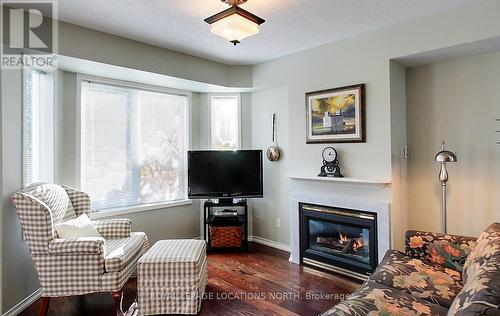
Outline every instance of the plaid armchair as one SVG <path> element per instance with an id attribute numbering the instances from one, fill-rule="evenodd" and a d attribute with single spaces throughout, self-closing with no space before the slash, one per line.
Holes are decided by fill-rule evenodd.
<path id="1" fill-rule="evenodd" d="M 35 183 L 12 195 L 12 201 L 17 211 L 38 275 L 42 291 L 42 304 L 40 315 L 46 315 L 51 297 L 80 295 L 95 292 L 112 292 L 115 300 L 116 314 L 121 315 L 120 301 L 121 297 L 121 289 L 136 270 L 137 261 L 148 248 L 147 236 L 142 232 L 131 232 L 131 221 L 127 219 L 113 219 L 92 222 L 103 237 L 70 238 L 66 239 L 59 239 L 54 225 L 61 222 L 90 212 L 90 199 L 88 195 L 71 187 L 52 184 Z"/>

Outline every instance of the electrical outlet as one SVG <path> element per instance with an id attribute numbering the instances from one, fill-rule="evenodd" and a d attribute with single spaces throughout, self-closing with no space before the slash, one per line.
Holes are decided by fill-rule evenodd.
<path id="1" fill-rule="evenodd" d="M 280 218 L 276 218 L 276 227 L 279 228 L 280 228 L 280 224 L 281 226 L 280 222 Z"/>

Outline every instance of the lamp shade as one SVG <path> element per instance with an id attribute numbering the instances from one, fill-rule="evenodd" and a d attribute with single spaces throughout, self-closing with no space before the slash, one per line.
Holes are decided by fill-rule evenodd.
<path id="1" fill-rule="evenodd" d="M 259 33 L 259 25 L 265 22 L 263 19 L 235 5 L 208 18 L 204 20 L 211 25 L 211 32 L 216 35 L 223 37 L 235 45 L 239 43 L 244 39 L 255 34 Z"/>
<path id="2" fill-rule="evenodd" d="M 456 154 L 450 151 L 446 150 L 442 150 L 436 154 L 435 159 L 436 162 L 457 162 L 458 159 L 457 158 Z"/>
<path id="3" fill-rule="evenodd" d="M 238 14 L 234 13 L 234 14 L 222 19 L 215 22 L 211 25 L 211 32 L 216 35 L 226 38 L 227 40 L 234 43 L 237 42 L 241 42 L 243 39 L 256 34 L 259 32 L 258 24 Z"/>

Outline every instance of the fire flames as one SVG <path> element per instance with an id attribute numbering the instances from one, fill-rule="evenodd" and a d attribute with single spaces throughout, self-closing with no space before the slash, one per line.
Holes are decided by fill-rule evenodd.
<path id="1" fill-rule="evenodd" d="M 339 232 L 340 241 L 343 243 L 348 241 L 348 240 L 347 236 L 342 234 L 342 233 Z"/>
<path id="2" fill-rule="evenodd" d="M 353 245 L 353 248 L 356 252 L 359 248 L 363 247 L 362 241 L 361 243 L 359 240 L 356 240 Z"/>
<path id="3" fill-rule="evenodd" d="M 352 246 L 352 248 L 355 252 L 356 251 L 360 248 L 363 247 L 363 243 L 359 240 L 355 240 Z M 350 239 L 345 235 L 339 232 L 339 239 L 342 244 L 349 242 Z"/>

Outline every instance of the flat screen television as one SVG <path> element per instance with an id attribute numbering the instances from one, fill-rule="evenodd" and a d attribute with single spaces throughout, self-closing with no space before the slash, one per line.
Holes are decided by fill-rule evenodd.
<path id="1" fill-rule="evenodd" d="M 188 151 L 188 196 L 190 199 L 213 198 L 258 198 L 263 196 L 262 150 L 238 150 L 234 151 Z"/>

